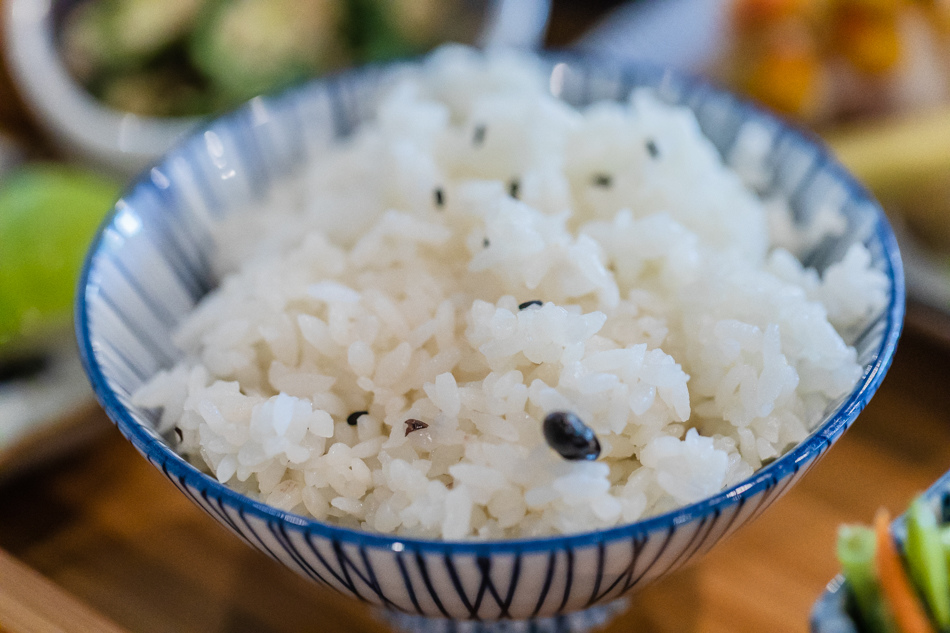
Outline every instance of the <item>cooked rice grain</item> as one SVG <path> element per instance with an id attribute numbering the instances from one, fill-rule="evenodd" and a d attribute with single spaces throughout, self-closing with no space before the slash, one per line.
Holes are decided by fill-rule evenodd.
<path id="1" fill-rule="evenodd" d="M 163 408 L 159 432 L 181 431 L 176 450 L 238 491 L 286 510 L 365 530 L 446 539 L 525 537 L 591 530 L 635 520 L 704 498 L 739 481 L 807 436 L 832 400 L 849 391 L 862 374 L 853 350 L 839 335 L 882 308 L 888 283 L 859 244 L 821 276 L 785 250 L 843 227 L 839 218 L 822 215 L 820 232 L 795 229 L 784 201 L 760 198 L 724 162 L 687 108 L 667 106 L 648 90 L 637 90 L 623 103 L 600 103 L 577 111 L 551 96 L 535 59 L 449 47 L 437 52 L 386 94 L 373 122 L 314 160 L 278 190 L 266 205 L 222 224 L 216 263 L 224 278 L 182 323 L 175 337 L 185 356 L 175 367 L 158 374 L 134 396 L 138 405 Z M 597 435 L 603 449 L 598 461 L 565 461 L 544 442 L 540 422 L 552 411 L 574 411 Z M 750 134 L 744 156 L 732 161 L 755 181 L 757 136 Z M 406 433 L 409 419 L 429 426 Z"/>

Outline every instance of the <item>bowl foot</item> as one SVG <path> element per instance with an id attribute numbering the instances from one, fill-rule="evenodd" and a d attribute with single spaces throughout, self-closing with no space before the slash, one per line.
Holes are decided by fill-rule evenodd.
<path id="1" fill-rule="evenodd" d="M 603 627 L 617 615 L 628 607 L 629 601 L 626 597 L 604 604 L 581 611 L 550 617 L 525 620 L 504 620 L 496 622 L 446 619 L 399 613 L 381 610 L 378 615 L 390 625 L 394 631 L 405 633 L 588 633 Z"/>

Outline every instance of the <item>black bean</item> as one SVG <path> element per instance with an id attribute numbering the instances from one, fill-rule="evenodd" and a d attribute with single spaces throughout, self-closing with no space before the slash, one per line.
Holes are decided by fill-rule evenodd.
<path id="1" fill-rule="evenodd" d="M 646 148 L 650 156 L 655 159 L 659 157 L 659 149 L 654 140 L 651 139 L 646 142 Z"/>
<path id="2" fill-rule="evenodd" d="M 518 180 L 512 180 L 509 185 L 509 193 L 512 198 L 518 199 L 519 195 L 520 183 Z"/>
<path id="3" fill-rule="evenodd" d="M 444 205 L 444 193 L 443 188 L 439 187 L 434 190 L 435 205 L 441 209 Z"/>
<path id="4" fill-rule="evenodd" d="M 539 300 L 533 300 L 527 301 L 522 303 L 518 305 L 519 310 L 523 310 L 527 308 L 532 306 L 536 306 L 540 307 L 543 306 L 543 302 Z"/>
<path id="5" fill-rule="evenodd" d="M 482 245 L 483 243 L 483 248 L 488 248 L 490 245 L 490 241 L 486 236 L 483 240 Z"/>
<path id="6" fill-rule="evenodd" d="M 360 417 L 363 415 L 367 415 L 369 411 L 357 411 L 350 414 L 347 418 L 347 424 L 351 426 L 356 426 Z"/>
<path id="7" fill-rule="evenodd" d="M 547 415 L 543 423 L 543 434 L 550 447 L 567 460 L 595 460 L 600 454 L 601 449 L 599 441 L 593 431 L 574 413 L 561 411 L 556 411 Z"/>
<path id="8" fill-rule="evenodd" d="M 487 131 L 486 125 L 479 125 L 475 127 L 472 139 L 473 145 L 478 146 L 483 145 Z"/>
<path id="9" fill-rule="evenodd" d="M 405 435 L 407 436 L 412 432 L 428 428 L 429 425 L 417 419 L 406 419 L 405 422 L 406 428 Z"/>
<path id="10" fill-rule="evenodd" d="M 596 174 L 593 179 L 593 184 L 597 186 L 606 188 L 611 186 L 612 182 L 612 177 L 607 174 Z"/>
<path id="11" fill-rule="evenodd" d="M 174 430 L 175 433 L 179 442 L 183 442 L 183 434 L 182 430 L 178 427 L 175 427 Z"/>

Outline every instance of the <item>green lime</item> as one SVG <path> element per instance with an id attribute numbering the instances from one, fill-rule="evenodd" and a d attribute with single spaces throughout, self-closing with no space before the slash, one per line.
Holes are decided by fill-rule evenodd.
<path id="1" fill-rule="evenodd" d="M 69 322 L 76 285 L 86 251 L 97 227 L 118 196 L 119 187 L 114 183 L 86 170 L 68 165 L 37 163 L 23 166 L 8 174 L 0 183 L 0 355 L 27 342 L 37 342 L 53 330 Z"/>

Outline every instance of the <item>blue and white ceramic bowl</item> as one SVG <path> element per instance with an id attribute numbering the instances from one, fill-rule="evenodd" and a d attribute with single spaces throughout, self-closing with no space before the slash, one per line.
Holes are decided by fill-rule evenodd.
<path id="1" fill-rule="evenodd" d="M 842 256 L 852 242 L 865 243 L 876 267 L 891 280 L 887 307 L 851 337 L 865 370 L 854 390 L 830 406 L 822 423 L 807 440 L 742 483 L 695 504 L 630 525 L 564 537 L 485 542 L 450 542 L 403 538 L 340 528 L 282 511 L 242 496 L 189 465 L 154 431 L 155 413 L 132 405 L 130 396 L 154 371 L 172 364 L 178 354 L 170 339 L 176 323 L 215 283 L 205 255 L 212 243 L 204 218 L 225 216 L 247 199 L 262 195 L 277 179 L 364 120 L 397 66 L 375 67 L 316 82 L 273 98 L 259 98 L 193 136 L 138 179 L 117 204 L 92 247 L 81 282 L 77 308 L 77 330 L 85 365 L 100 401 L 126 438 L 185 495 L 249 544 L 318 583 L 380 607 L 404 613 L 466 620 L 531 619 L 567 613 L 610 601 L 686 565 L 759 514 L 800 479 L 853 422 L 874 393 L 889 367 L 901 328 L 904 305 L 904 280 L 894 237 L 878 205 L 815 141 L 759 110 L 705 84 L 651 68 L 624 67 L 569 57 L 548 57 L 552 89 L 572 105 L 626 97 L 633 86 L 653 85 L 664 99 L 693 108 L 705 132 L 725 155 L 745 125 L 755 125 L 770 141 L 767 162 L 769 188 L 791 198 L 797 220 L 804 223 L 821 205 L 837 205 L 848 219 L 847 233 L 799 256 L 820 270 Z"/>

